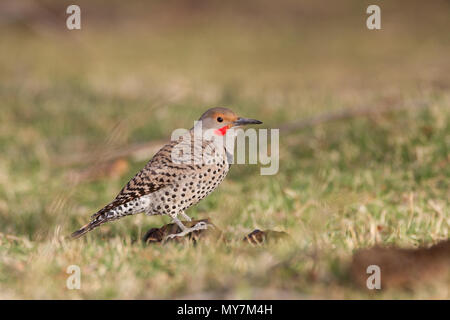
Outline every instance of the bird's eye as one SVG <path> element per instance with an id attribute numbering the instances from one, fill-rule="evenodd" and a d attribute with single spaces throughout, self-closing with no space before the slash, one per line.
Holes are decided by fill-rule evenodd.
<path id="1" fill-rule="evenodd" d="M 222 117 L 218 117 L 217 120 L 219 122 L 223 122 L 223 118 Z"/>

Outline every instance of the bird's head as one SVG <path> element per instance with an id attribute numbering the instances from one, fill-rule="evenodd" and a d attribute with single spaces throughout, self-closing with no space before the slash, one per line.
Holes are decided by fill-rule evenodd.
<path id="1" fill-rule="evenodd" d="M 221 136 L 226 135 L 228 129 L 233 127 L 237 127 L 252 124 L 262 124 L 262 122 L 258 120 L 240 117 L 231 110 L 226 108 L 220 107 L 208 109 L 200 118 L 199 121 L 203 122 L 202 123 L 203 130 L 214 129 L 214 134 Z"/>

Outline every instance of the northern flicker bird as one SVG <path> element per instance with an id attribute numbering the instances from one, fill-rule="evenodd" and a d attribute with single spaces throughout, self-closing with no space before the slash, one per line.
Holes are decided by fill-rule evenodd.
<path id="1" fill-rule="evenodd" d="M 121 190 L 115 199 L 92 216 L 90 222 L 72 234 L 72 238 L 77 238 L 107 222 L 119 219 L 126 216 L 142 213 L 149 215 L 169 215 L 182 231 L 169 237 L 182 236 L 196 230 L 206 229 L 207 225 L 203 221 L 190 228 L 185 227 L 178 217 L 191 221 L 184 211 L 197 203 L 215 190 L 224 179 L 228 173 L 233 155 L 234 143 L 230 148 L 225 140 L 230 139 L 234 142 L 235 131 L 230 129 L 250 124 L 261 124 L 262 121 L 239 117 L 232 111 L 226 108 L 213 108 L 206 111 L 195 124 L 193 128 L 173 140 L 160 149 L 148 163 Z"/>

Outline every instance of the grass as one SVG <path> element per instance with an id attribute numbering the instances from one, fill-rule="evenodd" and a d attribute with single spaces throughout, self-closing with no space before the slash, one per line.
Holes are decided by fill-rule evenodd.
<path id="1" fill-rule="evenodd" d="M 433 16 L 434 24 L 419 27 L 405 20 L 385 19 L 382 32 L 367 31 L 355 15 L 341 23 L 337 17 L 322 21 L 306 21 L 305 25 L 279 22 L 274 26 L 253 22 L 233 24 L 225 19 L 205 23 L 148 29 L 141 26 L 87 27 L 80 32 L 58 31 L 43 34 L 15 28 L 0 31 L 4 44 L 0 51 L 0 298 L 54 299 L 157 298 L 449 298 L 448 282 L 409 291 L 391 290 L 374 293 L 355 288 L 346 276 L 346 266 L 354 250 L 378 244 L 411 247 L 429 245 L 448 238 L 450 199 L 450 110 L 447 20 L 444 12 Z M 234 166 L 222 186 L 187 214 L 195 218 L 209 217 L 233 240 L 228 245 L 212 242 L 145 247 L 139 240 L 148 229 L 170 222 L 166 217 L 133 216 L 102 227 L 79 241 L 65 241 L 64 237 L 86 222 L 89 216 L 110 200 L 146 161 L 128 158 L 128 168 L 117 176 L 84 181 L 71 180 L 70 172 L 93 167 L 94 163 L 70 165 L 58 161 L 76 153 L 98 154 L 98 162 L 111 150 L 140 142 L 168 138 L 174 128 L 188 128 L 208 106 L 225 105 L 245 116 L 262 119 L 266 128 L 276 128 L 283 123 L 346 107 L 405 104 L 425 101 L 427 108 L 345 120 L 284 134 L 280 138 L 280 170 L 275 176 L 260 176 L 258 165 Z M 295 241 L 255 247 L 241 243 L 242 237 L 256 228 L 287 231 Z M 81 290 L 66 289 L 66 268 L 73 264 L 82 268 Z"/>

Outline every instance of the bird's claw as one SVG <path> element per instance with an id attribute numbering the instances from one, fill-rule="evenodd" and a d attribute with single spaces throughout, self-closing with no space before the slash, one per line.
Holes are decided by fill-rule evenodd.
<path id="1" fill-rule="evenodd" d="M 208 224 L 207 223 L 202 221 L 193 226 L 193 227 L 185 229 L 185 230 L 179 233 L 169 235 L 164 238 L 164 242 L 165 242 L 176 237 L 182 237 L 186 235 L 195 231 L 208 229 L 208 226 L 213 226 Z"/>

